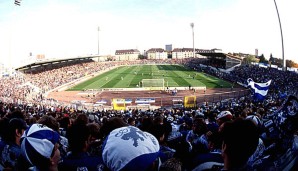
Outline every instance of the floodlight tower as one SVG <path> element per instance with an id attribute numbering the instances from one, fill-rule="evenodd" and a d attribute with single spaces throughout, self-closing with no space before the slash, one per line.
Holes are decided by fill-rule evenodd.
<path id="1" fill-rule="evenodd" d="M 97 29 L 98 33 L 98 50 L 97 54 L 99 55 L 99 35 L 100 29 L 99 25 Z"/>
<path id="2" fill-rule="evenodd" d="M 277 14 L 278 16 L 279 23 L 280 29 L 281 38 L 282 48 L 282 59 L 283 63 L 282 66 L 284 72 L 286 69 L 286 62 L 284 56 L 284 49 L 283 36 L 281 23 L 278 9 L 277 5 L 275 0 L 274 1 L 275 5 Z"/>
<path id="3" fill-rule="evenodd" d="M 194 40 L 194 23 L 190 23 L 191 29 L 192 27 L 192 31 L 193 45 L 193 57 L 195 57 L 195 53 Z"/>

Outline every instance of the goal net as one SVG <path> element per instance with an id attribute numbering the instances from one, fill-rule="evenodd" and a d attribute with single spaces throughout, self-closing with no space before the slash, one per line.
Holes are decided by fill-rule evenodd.
<path id="1" fill-rule="evenodd" d="M 146 88 L 154 89 L 159 90 L 164 90 L 164 79 L 142 79 L 141 83 L 141 87 Z"/>

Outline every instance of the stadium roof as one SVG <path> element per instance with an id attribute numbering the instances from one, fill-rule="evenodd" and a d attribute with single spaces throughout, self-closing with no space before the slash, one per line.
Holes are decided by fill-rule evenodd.
<path id="1" fill-rule="evenodd" d="M 217 57 L 228 58 L 226 57 L 231 58 L 237 60 L 242 60 L 242 58 L 241 57 L 230 54 L 221 53 L 213 52 L 215 53 L 211 52 L 213 53 L 199 53 L 200 55 L 208 57 Z"/>
<path id="2" fill-rule="evenodd" d="M 225 58 L 227 56 L 223 53 L 217 53 L 211 52 L 213 53 L 199 53 L 200 55 L 208 57 L 221 57 Z"/>
<path id="3" fill-rule="evenodd" d="M 94 56 L 91 56 L 87 57 L 78 57 L 70 58 L 60 59 L 46 60 L 42 61 L 38 61 L 25 65 L 22 66 L 15 69 L 16 70 L 24 70 L 28 69 L 33 68 L 44 65 L 44 66 L 47 65 L 58 63 L 60 63 L 72 61 L 76 61 L 89 59 L 94 58 Z"/>

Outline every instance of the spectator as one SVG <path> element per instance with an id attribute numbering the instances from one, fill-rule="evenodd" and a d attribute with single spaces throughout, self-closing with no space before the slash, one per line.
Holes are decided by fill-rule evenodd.
<path id="1" fill-rule="evenodd" d="M 298 138 L 297 134 L 298 126 L 298 99 L 293 96 L 289 96 L 284 101 L 282 105 L 273 113 L 268 116 L 266 122 L 264 124 L 265 129 L 265 133 L 270 140 L 272 144 L 266 146 L 262 156 L 257 160 L 253 163 L 253 168 L 257 170 L 263 169 L 266 170 L 271 170 L 275 169 L 280 170 L 297 170 L 298 166 L 297 164 Z M 278 165 L 275 164 L 278 163 Z"/>
<path id="2" fill-rule="evenodd" d="M 175 150 L 169 147 L 168 146 L 166 142 L 165 133 L 166 135 L 165 125 L 155 124 L 150 131 L 151 134 L 155 136 L 158 141 L 160 145 L 160 156 L 161 162 L 164 162 L 169 159 L 173 157 L 175 153 Z"/>
<path id="3" fill-rule="evenodd" d="M 193 121 L 193 126 L 191 131 L 189 131 L 186 137 L 186 141 L 189 142 L 192 147 L 192 150 L 191 150 L 194 154 L 208 152 L 208 145 L 207 136 L 206 134 L 208 130 L 205 122 L 202 118 L 198 118 Z"/>
<path id="4" fill-rule="evenodd" d="M 32 170 L 58 170 L 58 162 L 60 159 L 60 152 L 58 148 L 59 144 L 58 144 L 60 136 L 59 135 L 56 131 L 54 131 L 46 126 L 41 124 L 34 124 L 28 128 L 23 135 L 21 139 L 21 141 L 22 159 L 26 159 L 35 169 Z"/>
<path id="5" fill-rule="evenodd" d="M 82 113 L 78 114 L 78 115 L 75 120 L 73 124 L 85 124 L 85 125 L 89 123 L 89 119 L 87 115 Z"/>
<path id="6" fill-rule="evenodd" d="M 250 157 L 248 161 L 248 165 L 250 165 L 250 167 L 253 167 L 253 163 L 262 156 L 265 149 L 266 148 L 264 144 L 262 139 L 260 138 L 261 134 L 261 129 L 263 125 L 262 121 L 260 120 L 258 116 L 254 115 L 250 115 L 246 117 L 247 120 L 251 120 L 256 126 L 258 130 L 259 136 L 259 140 L 257 148 L 252 156 Z"/>
<path id="7" fill-rule="evenodd" d="M 160 169 L 159 167 L 159 171 L 181 171 L 182 169 L 182 164 L 178 159 L 174 158 L 171 158 L 161 164 Z"/>
<path id="8" fill-rule="evenodd" d="M 90 123 L 88 124 L 87 125 L 87 126 L 89 130 L 90 134 L 90 139 L 89 137 L 90 141 L 89 144 L 88 153 L 91 155 L 97 155 L 101 153 L 101 148 L 102 140 L 100 138 L 100 128 L 98 124 L 96 123 Z"/>
<path id="9" fill-rule="evenodd" d="M 240 118 L 238 118 L 233 121 L 225 123 L 222 130 L 223 143 L 222 148 L 222 154 L 224 162 L 224 170 L 244 170 L 248 169 L 247 162 L 249 158 L 255 151 L 258 145 L 259 139 L 259 134 L 258 134 L 256 125 L 250 120 L 244 120 Z"/>
<path id="10" fill-rule="evenodd" d="M 218 114 L 216 119 L 219 126 L 223 123 L 229 121 L 231 121 L 233 118 L 233 116 L 231 112 L 229 111 L 223 111 Z"/>
<path id="11" fill-rule="evenodd" d="M 154 126 L 155 125 L 159 125 L 157 124 L 162 125 L 164 124 L 164 122 L 163 124 L 164 120 L 163 116 L 156 116 L 153 121 Z"/>
<path id="12" fill-rule="evenodd" d="M 46 126 L 50 128 L 58 133 L 59 133 L 59 124 L 57 120 L 52 116 L 44 115 L 38 121 L 38 123 Z M 61 158 L 63 159 L 66 155 L 68 151 L 68 139 L 64 136 L 60 135 L 59 142 L 59 149 Z"/>
<path id="13" fill-rule="evenodd" d="M 143 116 L 143 117 L 140 122 L 140 125 L 137 127 L 139 128 L 143 131 L 147 131 L 146 132 L 150 131 L 150 130 L 152 127 L 154 123 L 153 119 L 152 118 L 147 116 Z"/>
<path id="14" fill-rule="evenodd" d="M 129 117 L 128 120 L 128 124 L 132 126 L 136 126 L 135 119 L 133 117 Z"/>
<path id="15" fill-rule="evenodd" d="M 124 120 L 118 117 L 113 117 L 111 118 L 104 123 L 100 129 L 100 138 L 103 139 L 112 131 L 117 128 L 124 127 L 122 126 L 127 126 L 127 125 L 124 121 Z"/>
<path id="16" fill-rule="evenodd" d="M 221 132 L 214 132 L 209 136 L 208 137 L 208 146 L 209 152 L 207 153 L 203 153 L 196 155 L 193 159 L 193 167 L 195 167 L 194 171 L 206 170 L 211 168 L 215 166 L 222 166 L 224 165 L 221 151 L 222 145 L 222 137 L 220 133 Z"/>
<path id="17" fill-rule="evenodd" d="M 8 132 L 6 131 L 8 127 L 9 123 L 9 119 L 8 117 L 4 117 L 0 119 L 0 134 L 1 138 L 0 143 L 0 160 L 2 165 L 2 152 L 7 143 L 8 139 Z"/>
<path id="18" fill-rule="evenodd" d="M 172 148 L 176 147 L 177 143 L 178 143 L 184 138 L 181 132 L 179 132 L 179 127 L 178 125 L 174 123 L 174 117 L 170 115 L 168 115 L 168 116 L 165 120 L 163 126 L 164 124 L 165 130 L 165 139 L 167 143 L 168 146 Z"/>
<path id="19" fill-rule="evenodd" d="M 138 170 L 144 170 L 149 171 L 158 170 L 159 162 L 159 156 L 158 158 L 160 147 L 158 141 L 153 135 L 147 132 L 142 131 L 136 127 L 130 126 L 125 127 L 117 128 L 110 133 L 106 138 L 103 148 L 103 154 L 102 152 L 103 161 L 108 169 L 113 170 L 125 170 L 129 171 Z"/>
<path id="20" fill-rule="evenodd" d="M 85 122 L 75 122 L 75 123 L 71 125 L 67 132 L 66 136 L 68 139 L 70 152 L 67 155 L 59 165 L 59 170 L 81 170 L 96 171 L 100 169 L 101 168 L 103 168 L 102 159 L 100 155 L 94 156 L 92 156 L 87 152 L 89 148 L 91 134 L 87 125 L 83 123 Z"/>
<path id="21" fill-rule="evenodd" d="M 71 118 L 70 120 L 69 116 L 64 116 L 63 118 L 58 121 L 60 126 L 59 130 L 60 134 L 60 135 L 65 136 L 66 136 L 66 132 L 68 128 L 71 124 Z"/>
<path id="22" fill-rule="evenodd" d="M 33 118 L 30 118 L 28 122 L 27 122 L 30 127 L 31 125 L 37 123 L 37 121 L 36 117 L 31 117 Z"/>
<path id="23" fill-rule="evenodd" d="M 207 120 L 206 122 L 208 130 L 207 136 L 208 135 L 209 135 L 215 132 L 218 132 L 219 126 L 216 121 L 216 113 L 211 113 L 207 116 Z"/>
<path id="24" fill-rule="evenodd" d="M 27 126 L 24 120 L 20 118 L 13 118 L 9 121 L 7 131 L 7 135 L 6 139 L 4 136 L 4 139 L 6 143 L 6 145 L 5 145 L 1 155 L 2 163 L 6 169 L 10 168 L 14 170 L 16 167 L 17 161 L 21 154 L 21 150 L 20 143 L 21 138 L 24 132 L 27 128 Z"/>

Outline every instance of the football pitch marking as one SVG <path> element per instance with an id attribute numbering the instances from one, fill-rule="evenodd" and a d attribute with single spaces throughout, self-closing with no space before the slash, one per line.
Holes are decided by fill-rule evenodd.
<path id="1" fill-rule="evenodd" d="M 107 88 L 139 88 L 141 80 L 144 79 L 164 79 L 165 83 L 164 87 L 190 87 L 188 86 L 195 87 L 218 88 L 227 88 L 231 87 L 231 83 L 227 82 L 216 77 L 211 76 L 204 73 L 194 71 L 186 68 L 180 65 L 136 65 L 132 66 L 120 66 L 116 68 L 103 73 L 79 84 L 78 84 L 68 90 L 100 89 Z"/>

